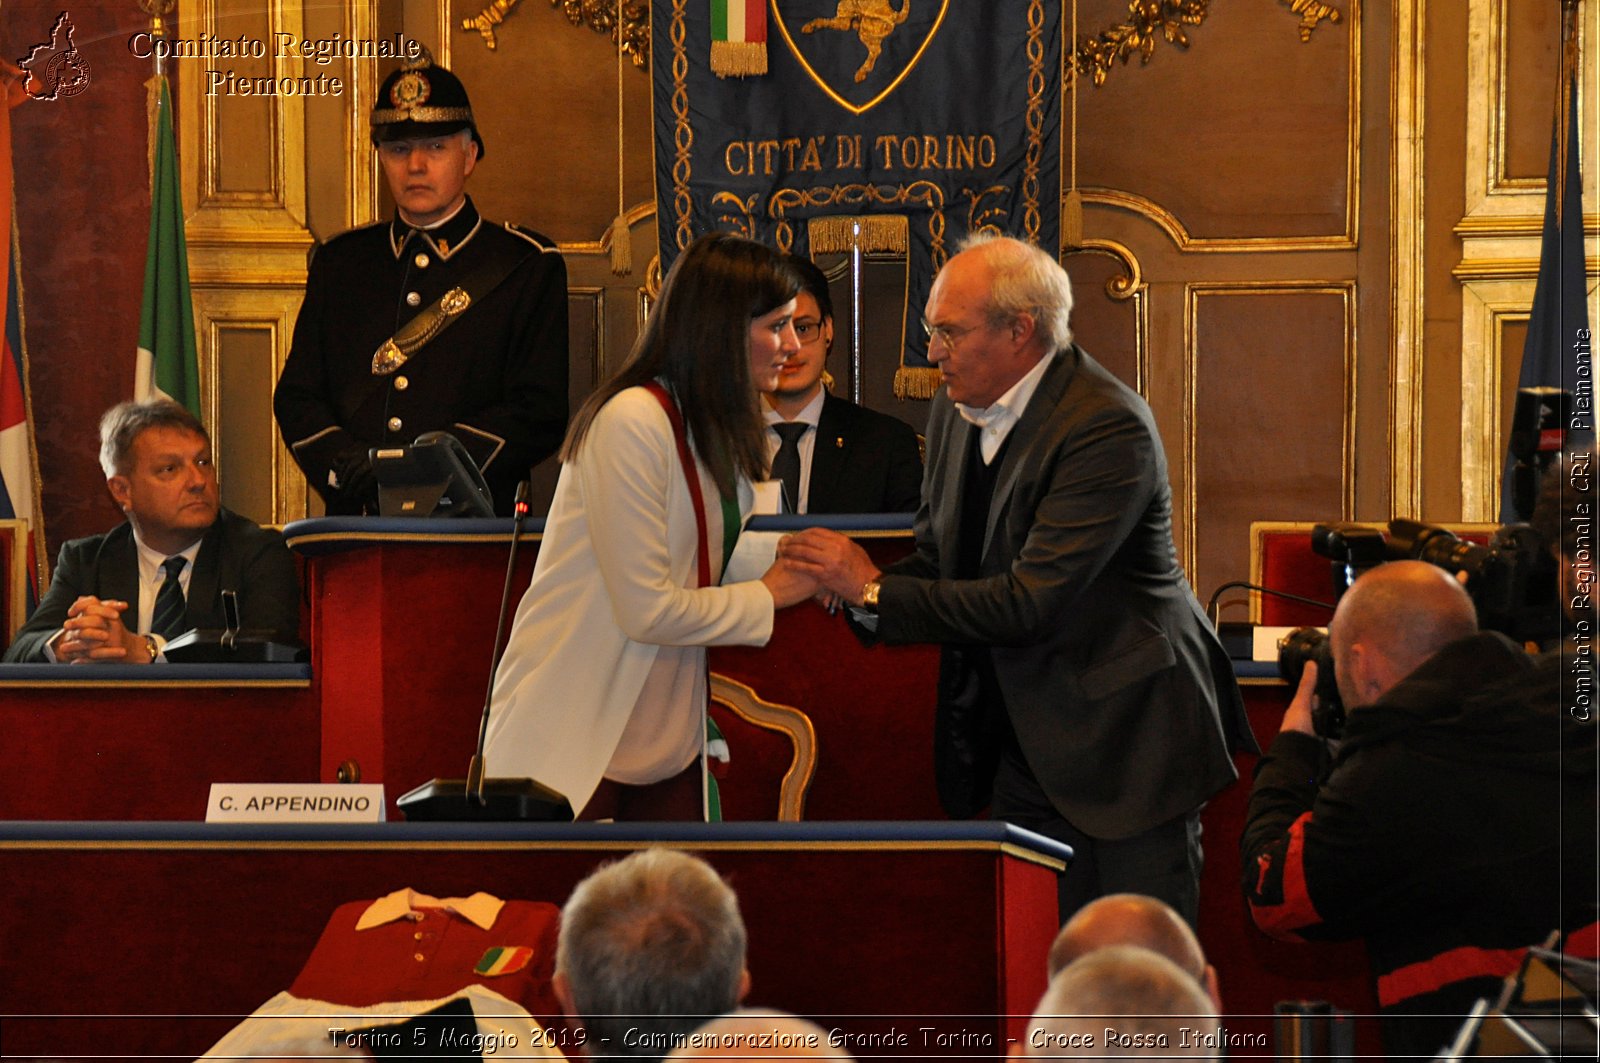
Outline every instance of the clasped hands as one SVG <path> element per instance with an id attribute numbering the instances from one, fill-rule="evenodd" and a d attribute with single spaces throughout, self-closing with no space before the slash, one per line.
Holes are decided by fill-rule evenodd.
<path id="1" fill-rule="evenodd" d="M 839 532 L 822 528 L 811 528 L 800 532 L 784 535 L 779 539 L 777 559 L 769 573 L 780 570 L 799 586 L 809 586 L 808 592 L 794 602 L 811 596 L 832 611 L 840 604 L 860 605 L 863 585 L 881 576 L 881 571 L 858 544 Z"/>
<path id="2" fill-rule="evenodd" d="M 137 664 L 151 663 L 146 637 L 129 631 L 122 619 L 127 602 L 82 595 L 73 602 L 52 647 L 56 660 L 61 663 L 82 664 L 97 662 L 115 662 Z"/>

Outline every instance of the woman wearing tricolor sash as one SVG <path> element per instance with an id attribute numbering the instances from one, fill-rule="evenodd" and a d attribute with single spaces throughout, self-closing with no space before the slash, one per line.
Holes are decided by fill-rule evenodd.
<path id="1" fill-rule="evenodd" d="M 759 579 L 721 584 L 739 530 L 756 505 L 753 484 L 767 477 L 768 454 L 757 392 L 774 389 L 783 363 L 800 349 L 791 321 L 801 279 L 775 250 L 740 237 L 718 232 L 696 240 L 677 259 L 628 361 L 576 414 L 562 448 L 562 467 L 531 584 L 519 606 L 494 687 L 486 755 L 490 775 L 532 778 L 565 794 L 582 819 L 697 819 L 703 817 L 703 760 L 708 693 L 705 648 L 712 645 L 764 645 L 771 635 L 774 611 L 810 599 L 816 584 L 777 561 Z"/>

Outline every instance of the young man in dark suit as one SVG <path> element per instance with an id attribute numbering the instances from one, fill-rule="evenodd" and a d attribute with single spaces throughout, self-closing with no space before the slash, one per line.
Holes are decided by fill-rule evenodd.
<path id="1" fill-rule="evenodd" d="M 6 663 L 41 662 L 147 664 L 162 661 L 167 640 L 191 628 L 223 628 L 222 591 L 237 592 L 243 628 L 270 630 L 275 641 L 293 642 L 298 639 L 299 588 L 292 557 L 281 534 L 222 509 L 209 436 L 201 422 L 180 405 L 164 399 L 118 404 L 101 419 L 101 460 L 110 493 L 129 519 L 106 534 L 70 541 L 62 546 L 48 591 L 3 658 Z"/>
<path id="2" fill-rule="evenodd" d="M 834 396 L 823 387 L 823 373 L 833 340 L 833 311 L 826 275 L 811 261 L 795 256 L 791 260 L 804 279 L 797 299 L 794 325 L 802 349 L 784 364 L 777 390 L 763 395 L 773 467 L 772 478 L 782 482 L 788 512 L 817 514 L 833 513 L 914 512 L 918 506 L 923 468 L 916 433 L 905 422 Z"/>
<path id="3" fill-rule="evenodd" d="M 1049 253 L 1012 239 L 976 237 L 940 270 L 923 319 L 944 382 L 930 412 L 925 503 L 918 515 L 915 553 L 881 571 L 857 544 L 834 532 L 814 528 L 783 540 L 782 555 L 818 577 L 826 589 L 858 609 L 885 643 L 942 642 L 934 769 L 942 800 L 953 816 L 981 811 L 1073 845 L 1076 858 L 1060 884 L 1062 918 L 1100 894 L 1143 893 L 1167 902 L 1193 924 L 1198 912 L 1201 807 L 1236 777 L 1230 749 L 1255 749 L 1228 659 L 1193 595 L 1174 549 L 1165 453 L 1148 405 L 1071 341 L 1071 281 Z"/>

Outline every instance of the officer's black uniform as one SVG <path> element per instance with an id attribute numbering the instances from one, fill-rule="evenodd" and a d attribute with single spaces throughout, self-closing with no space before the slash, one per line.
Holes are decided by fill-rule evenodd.
<path id="1" fill-rule="evenodd" d="M 568 414 L 567 272 L 553 241 L 529 230 L 485 221 L 468 196 L 457 214 L 427 230 L 414 230 L 399 217 L 341 234 L 314 253 L 291 350 L 274 396 L 274 411 L 285 442 L 332 515 L 374 512 L 376 499 L 368 448 L 405 446 L 425 431 L 444 430 L 458 437 L 485 477 L 499 513 L 510 514 L 517 482 L 562 442 Z M 469 129 L 482 157 L 483 145 L 460 79 L 425 59 L 392 72 L 380 89 L 371 118 L 374 142 L 436 136 Z M 458 286 L 470 293 L 470 305 L 398 367 L 377 367 L 373 355 L 404 326 Z"/>
<path id="2" fill-rule="evenodd" d="M 469 199 L 456 216 L 431 231 L 412 230 L 397 218 L 341 234 L 315 253 L 290 353 L 275 393 L 274 408 L 283 436 L 312 486 L 323 496 L 330 514 L 360 514 L 362 500 L 348 498 L 332 482 L 342 455 L 353 447 L 406 446 L 422 432 L 445 429 L 459 438 L 484 475 L 500 513 L 509 513 L 517 481 L 561 444 L 568 412 L 566 271 L 552 241 L 538 234 L 482 220 Z M 506 279 L 390 375 L 373 373 L 374 352 L 401 326 L 493 259 L 520 262 Z"/>

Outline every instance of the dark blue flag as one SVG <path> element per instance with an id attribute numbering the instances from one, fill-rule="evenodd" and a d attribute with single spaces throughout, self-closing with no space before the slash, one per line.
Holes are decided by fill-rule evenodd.
<path id="1" fill-rule="evenodd" d="M 1519 377 L 1519 389 L 1556 388 L 1571 394 L 1566 423 L 1562 425 L 1567 449 L 1594 442 L 1594 391 L 1591 358 L 1591 333 L 1588 322 L 1578 118 L 1578 42 L 1574 18 L 1564 18 L 1562 59 L 1552 140 L 1540 262 Z M 1514 504 L 1516 455 L 1508 453 L 1502 484 L 1501 521 L 1508 522 L 1518 519 Z"/>

